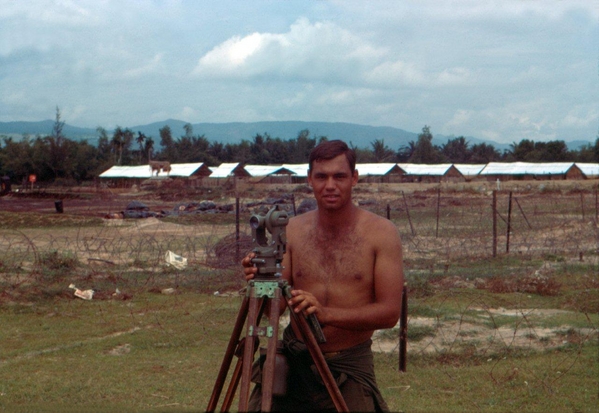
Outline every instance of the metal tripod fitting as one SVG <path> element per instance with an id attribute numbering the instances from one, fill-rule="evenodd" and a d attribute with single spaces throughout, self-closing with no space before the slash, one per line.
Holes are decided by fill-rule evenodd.
<path id="1" fill-rule="evenodd" d="M 258 280 L 250 280 L 246 294 L 258 298 L 264 297 L 269 298 L 274 298 L 275 290 L 280 287 L 278 281 Z"/>

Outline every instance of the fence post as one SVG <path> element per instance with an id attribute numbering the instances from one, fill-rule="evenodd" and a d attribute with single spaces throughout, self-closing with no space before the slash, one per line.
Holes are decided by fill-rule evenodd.
<path id="1" fill-rule="evenodd" d="M 436 220 L 436 238 L 438 238 L 439 223 L 440 207 L 440 199 L 441 189 L 439 186 L 437 196 Z"/>
<path id="2" fill-rule="evenodd" d="M 408 313 L 408 288 L 406 284 L 404 284 L 402 292 L 401 311 L 400 321 L 399 340 L 399 370 L 402 372 L 406 372 L 407 358 L 407 333 L 408 325 L 407 327 Z"/>
<path id="3" fill-rule="evenodd" d="M 510 242 L 511 222 L 512 199 L 512 191 L 510 191 L 509 194 L 508 211 L 507 224 L 506 245 L 506 253 L 509 253 Z"/>
<path id="4" fill-rule="evenodd" d="M 240 260 L 239 254 L 240 250 L 240 244 L 239 246 L 240 238 L 240 202 L 239 197 L 236 197 L 235 209 L 236 213 L 236 248 L 235 252 L 236 262 L 237 264 Z"/>
<path id="5" fill-rule="evenodd" d="M 597 223 L 599 220 L 599 207 L 598 190 L 599 186 L 598 184 L 595 188 L 595 222 Z"/>
<path id="6" fill-rule="evenodd" d="M 387 203 L 386 211 L 387 215 L 387 219 L 390 220 L 390 205 L 391 204 Z"/>
<path id="7" fill-rule="evenodd" d="M 493 194 L 492 203 L 492 232 L 493 230 L 492 238 L 493 236 L 492 245 L 492 256 L 495 257 L 497 256 L 497 191 L 493 189 L 492 196 Z"/>

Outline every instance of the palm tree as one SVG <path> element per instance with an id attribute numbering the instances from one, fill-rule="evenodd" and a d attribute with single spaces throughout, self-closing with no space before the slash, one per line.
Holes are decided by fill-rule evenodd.
<path id="1" fill-rule="evenodd" d="M 145 143 L 144 148 L 144 152 L 147 154 L 148 162 L 151 161 L 154 148 L 154 141 L 151 137 L 147 137 Z"/>
<path id="2" fill-rule="evenodd" d="M 394 152 L 384 143 L 384 139 L 382 140 L 376 139 L 375 141 L 371 142 L 372 150 L 375 162 L 378 163 L 391 162 L 394 160 L 395 156 Z"/>
<path id="3" fill-rule="evenodd" d="M 400 147 L 397 153 L 397 158 L 398 162 L 407 162 L 412 156 L 415 151 L 416 147 L 416 145 L 415 141 L 409 141 L 407 145 Z"/>
<path id="4" fill-rule="evenodd" d="M 115 130 L 111 141 L 111 145 L 115 154 L 115 164 L 120 165 L 122 158 L 122 146 L 124 141 L 123 136 L 123 131 L 119 125 Z"/>
<path id="5" fill-rule="evenodd" d="M 141 165 L 142 161 L 142 155 L 144 152 L 144 148 L 143 144 L 146 139 L 146 137 L 144 134 L 139 131 L 138 132 L 138 136 L 136 139 L 136 141 L 139 146 L 139 162 Z"/>

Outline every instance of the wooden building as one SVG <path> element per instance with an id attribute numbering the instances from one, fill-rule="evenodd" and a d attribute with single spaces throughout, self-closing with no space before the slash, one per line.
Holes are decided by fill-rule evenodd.
<path id="1" fill-rule="evenodd" d="M 481 178 L 488 181 L 531 180 L 544 180 L 585 179 L 585 176 L 579 167 L 573 162 L 532 163 L 526 162 L 511 162 L 507 163 L 499 162 L 489 162 L 478 175 Z"/>
<path id="2" fill-rule="evenodd" d="M 145 185 L 150 185 L 159 186 L 165 182 L 171 182 L 177 180 L 183 181 L 187 186 L 197 187 L 202 185 L 203 179 L 211 174 L 209 167 L 204 163 L 183 163 L 179 164 L 170 164 L 170 172 L 159 171 L 154 174 L 150 165 L 124 166 L 115 165 L 99 175 L 99 178 L 111 187 L 127 188 L 136 185 L 140 186 Z"/>
<path id="3" fill-rule="evenodd" d="M 398 166 L 404 171 L 403 182 L 419 182 L 428 183 L 451 182 L 464 182 L 466 177 L 452 164 L 422 164 L 400 163 Z"/>
<path id="4" fill-rule="evenodd" d="M 359 175 L 359 182 L 370 183 L 401 183 L 405 172 L 395 163 L 361 163 L 356 165 Z"/>

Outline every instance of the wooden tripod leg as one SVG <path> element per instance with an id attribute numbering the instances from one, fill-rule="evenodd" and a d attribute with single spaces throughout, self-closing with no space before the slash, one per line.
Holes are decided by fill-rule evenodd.
<path id="1" fill-rule="evenodd" d="M 229 343 L 222 363 L 220 369 L 206 412 L 213 412 L 216 408 L 221 393 L 236 349 L 238 345 L 241 334 L 248 312 L 249 300 L 247 296 L 245 296 L 239 311 Z"/>
<path id="2" fill-rule="evenodd" d="M 291 316 L 299 328 L 302 338 L 308 349 L 318 371 L 338 412 L 350 412 L 325 360 L 323 355 L 305 317 L 294 312 L 292 307 L 288 305 Z"/>
<path id="3" fill-rule="evenodd" d="M 245 347 L 245 342 L 246 338 L 242 338 L 239 343 L 235 352 L 235 356 L 237 356 L 238 360 L 231 376 L 230 382 L 221 407 L 221 412 L 227 412 L 229 411 L 241 378 L 241 372 L 243 364 L 243 354 Z M 254 349 L 257 349 L 259 346 L 259 337 L 253 337 L 254 343 Z"/>
<path id="4" fill-rule="evenodd" d="M 272 403 L 274 380 L 277 347 L 279 319 L 279 305 L 281 297 L 281 289 L 277 288 L 274 292 L 274 298 L 270 299 L 269 330 L 267 333 L 268 338 L 267 345 L 267 351 L 263 369 L 262 386 L 262 400 L 261 409 L 265 412 L 270 412 L 272 408 Z"/>
<path id="5" fill-rule="evenodd" d="M 229 387 L 227 391 L 223 400 L 223 404 L 221 408 L 221 412 L 228 412 L 231 406 L 241 375 L 241 371 L 243 360 L 241 355 L 237 362 L 233 372 Z"/>
<path id="6" fill-rule="evenodd" d="M 239 411 L 248 411 L 250 391 L 252 369 L 254 349 L 255 343 L 253 339 L 246 339 L 244 348 L 242 372 L 239 400 Z M 255 297 L 254 291 L 250 291 L 249 298 L 249 308 L 247 322 L 247 329 L 246 338 L 249 338 L 253 336 L 258 323 L 258 313 L 260 300 Z M 253 290 L 255 287 L 251 285 L 250 289 Z"/>

